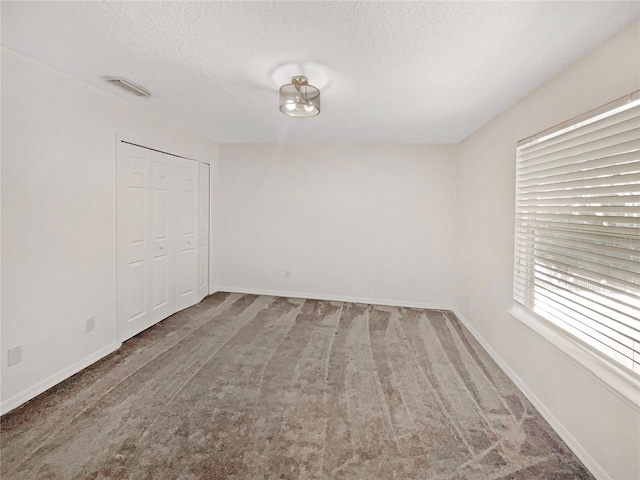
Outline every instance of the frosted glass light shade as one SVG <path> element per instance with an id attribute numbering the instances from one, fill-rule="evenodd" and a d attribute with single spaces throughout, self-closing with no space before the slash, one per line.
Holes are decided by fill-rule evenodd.
<path id="1" fill-rule="evenodd" d="M 320 114 L 320 92 L 318 88 L 308 84 L 307 78 L 303 76 L 297 76 L 292 78 L 292 83 L 285 85 L 280 88 L 280 111 L 286 115 L 294 117 L 311 117 Z"/>

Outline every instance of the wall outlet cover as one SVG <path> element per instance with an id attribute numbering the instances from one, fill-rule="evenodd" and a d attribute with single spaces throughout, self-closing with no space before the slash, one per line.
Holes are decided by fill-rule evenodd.
<path id="1" fill-rule="evenodd" d="M 17 346 L 8 350 L 8 366 L 12 366 L 22 361 L 22 346 Z"/>
<path id="2" fill-rule="evenodd" d="M 85 323 L 85 332 L 88 333 L 94 330 L 95 328 L 95 316 L 92 316 L 92 317 L 86 320 Z"/>

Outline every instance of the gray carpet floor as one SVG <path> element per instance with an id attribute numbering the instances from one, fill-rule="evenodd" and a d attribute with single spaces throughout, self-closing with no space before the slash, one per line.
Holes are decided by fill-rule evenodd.
<path id="1" fill-rule="evenodd" d="M 1 418 L 2 479 L 359 479 L 367 480 L 408 479 L 591 479 L 591 475 L 451 312 L 238 294 L 218 293 L 127 341 L 118 351 Z"/>

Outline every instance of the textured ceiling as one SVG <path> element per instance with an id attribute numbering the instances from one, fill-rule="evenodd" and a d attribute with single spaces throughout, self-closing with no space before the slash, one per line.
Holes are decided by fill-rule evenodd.
<path id="1" fill-rule="evenodd" d="M 319 1 L 293 2 L 2 2 L 2 45 L 79 79 L 221 143 L 456 143 L 615 33 L 640 14 L 640 2 L 591 1 L 553 2 L 341 2 Z M 299 119 L 286 117 L 278 111 L 278 87 L 291 72 L 290 63 L 299 64 L 300 73 L 307 73 L 312 84 L 322 84 L 322 113 L 315 118 Z M 151 99 L 136 98 L 100 80 L 102 76 L 124 76 L 152 90 Z"/>

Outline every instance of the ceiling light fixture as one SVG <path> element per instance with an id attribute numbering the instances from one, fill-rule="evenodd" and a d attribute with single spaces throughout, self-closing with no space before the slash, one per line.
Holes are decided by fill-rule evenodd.
<path id="1" fill-rule="evenodd" d="M 279 91 L 280 95 L 280 111 L 286 115 L 294 117 L 311 117 L 320 114 L 320 92 L 318 88 L 308 84 L 307 76 L 299 75 L 292 77 L 290 84 L 286 84 L 281 87 Z"/>

